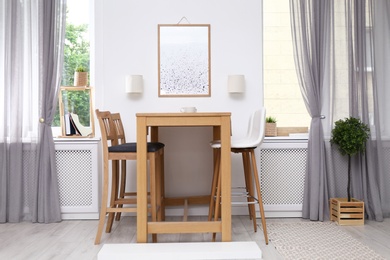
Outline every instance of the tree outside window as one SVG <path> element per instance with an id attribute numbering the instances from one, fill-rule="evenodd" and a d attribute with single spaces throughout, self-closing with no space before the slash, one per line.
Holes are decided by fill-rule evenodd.
<path id="1" fill-rule="evenodd" d="M 74 82 L 74 73 L 77 67 L 83 66 L 89 72 L 90 56 L 90 44 L 88 38 L 88 24 L 76 25 L 69 21 L 66 26 L 64 53 L 64 60 L 61 86 L 73 86 Z M 80 123 L 85 126 L 90 126 L 90 115 L 89 110 L 90 106 L 89 101 L 89 93 L 81 91 L 67 91 L 62 94 L 67 96 L 61 98 L 68 100 L 72 100 L 77 106 L 77 114 L 79 115 Z M 52 126 L 60 126 L 60 120 L 59 109 L 58 106 L 53 122 Z"/>

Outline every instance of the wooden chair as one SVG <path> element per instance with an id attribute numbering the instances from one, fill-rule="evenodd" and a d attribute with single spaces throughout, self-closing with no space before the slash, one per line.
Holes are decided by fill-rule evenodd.
<path id="1" fill-rule="evenodd" d="M 115 122 L 112 115 L 109 111 L 99 111 L 97 108 L 96 115 L 98 119 L 102 137 L 103 160 L 104 162 L 103 179 L 102 202 L 97 234 L 95 240 L 95 244 L 99 244 L 104 226 L 106 215 L 109 215 L 106 228 L 107 233 L 111 232 L 113 222 L 115 213 L 128 212 L 136 212 L 136 193 L 129 193 L 132 197 L 127 199 L 124 192 L 124 187 L 118 193 L 119 179 L 119 161 L 124 166 L 127 160 L 136 160 L 136 143 L 126 143 L 124 137 L 123 125 L 121 123 L 120 116 L 114 114 Z M 163 174 L 163 164 L 164 144 L 157 142 L 151 142 L 147 144 L 147 155 L 150 166 L 150 209 L 152 221 L 157 221 L 157 215 L 159 200 L 157 193 L 158 192 L 157 185 L 160 185 Z M 126 170 L 126 166 L 121 167 L 121 187 L 125 184 L 126 178 L 125 174 Z M 111 183 L 109 178 L 109 166 L 111 160 Z M 111 195 L 109 196 L 108 192 L 109 182 L 111 185 Z M 123 207 L 124 204 L 130 204 L 135 205 L 132 207 Z M 152 240 L 156 241 L 156 236 L 154 235 Z M 117 135 L 123 130 L 123 138 L 121 134 Z"/>
<path id="2" fill-rule="evenodd" d="M 126 191 L 126 184 L 127 164 L 125 160 L 121 160 L 112 162 L 118 163 L 119 177 L 117 180 L 117 185 L 119 193 L 118 198 L 123 199 L 126 197 L 131 197 L 136 199 L 136 192 L 130 191 Z M 124 129 L 120 113 L 111 113 L 111 117 L 117 134 L 118 144 L 126 144 L 125 130 Z M 158 186 L 156 183 L 156 189 L 159 190 L 159 194 L 164 191 L 159 189 L 163 189 L 164 184 L 163 181 L 162 174 L 158 180 L 161 182 Z M 160 153 L 160 164 L 162 170 L 164 167 L 164 153 Z M 116 221 L 119 221 L 121 216 L 121 212 L 117 212 L 115 218 Z M 160 210 L 160 221 L 164 216 L 166 214 L 161 211 Z M 161 206 L 160 200 L 157 200 L 157 207 Z M 123 203 L 117 206 L 119 207 L 123 207 Z M 147 193 L 150 195 L 150 192 Z"/>
<path id="3" fill-rule="evenodd" d="M 254 231 L 257 231 L 255 203 L 259 205 L 264 236 L 266 244 L 268 244 L 268 239 L 265 216 L 264 211 L 261 193 L 261 188 L 257 168 L 255 153 L 255 148 L 259 146 L 264 140 L 265 128 L 265 108 L 254 112 L 251 117 L 249 124 L 247 136 L 245 138 L 236 140 L 232 139 L 231 144 L 231 151 L 234 153 L 241 153 L 243 162 L 245 185 L 245 191 L 244 195 L 248 200 L 245 202 L 232 202 L 232 204 L 248 204 L 249 214 L 250 217 L 253 221 Z M 210 222 L 214 214 L 214 220 L 218 219 L 220 212 L 221 177 L 220 168 L 220 151 L 221 145 L 219 141 L 210 142 L 211 147 L 215 150 L 215 160 L 210 202 L 208 218 Z M 256 198 L 253 184 L 255 184 L 257 196 Z M 213 240 L 215 240 L 215 233 L 213 236 Z"/>

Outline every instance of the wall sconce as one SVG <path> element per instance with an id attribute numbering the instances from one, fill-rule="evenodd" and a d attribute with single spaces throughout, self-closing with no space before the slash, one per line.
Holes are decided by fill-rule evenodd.
<path id="1" fill-rule="evenodd" d="M 245 90 L 245 80 L 244 75 L 229 75 L 228 78 L 228 92 L 231 93 L 243 93 Z"/>
<path id="2" fill-rule="evenodd" d="M 126 93 L 142 93 L 143 91 L 143 76 L 141 75 L 127 75 L 126 78 Z"/>

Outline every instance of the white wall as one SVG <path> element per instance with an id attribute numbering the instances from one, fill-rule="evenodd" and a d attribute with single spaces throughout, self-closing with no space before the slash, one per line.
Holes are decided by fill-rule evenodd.
<path id="1" fill-rule="evenodd" d="M 141 0 L 96 0 L 94 4 L 95 42 L 93 48 L 95 57 L 91 68 L 94 78 L 91 85 L 95 87 L 95 108 L 121 113 L 125 126 L 128 141 L 135 141 L 136 112 L 178 112 L 181 106 L 196 106 L 199 111 L 232 111 L 232 124 L 233 134 L 239 136 L 245 134 L 250 113 L 255 109 L 263 106 L 262 69 L 262 5 L 260 0 Z M 195 98 L 158 98 L 158 63 L 157 34 L 158 24 L 176 24 L 185 16 L 191 24 L 211 24 L 211 97 Z M 209 193 L 212 170 L 211 150 L 208 143 L 212 135 L 210 129 L 204 128 L 174 129 L 161 129 L 161 139 L 166 145 L 165 167 L 167 191 L 167 195 L 195 195 Z M 144 79 L 144 93 L 140 96 L 134 96 L 125 93 L 125 75 L 142 74 Z M 244 74 L 246 81 L 246 92 L 241 95 L 227 93 L 227 78 L 228 74 Z M 233 157 L 233 167 L 240 171 L 242 167 L 240 158 Z"/>

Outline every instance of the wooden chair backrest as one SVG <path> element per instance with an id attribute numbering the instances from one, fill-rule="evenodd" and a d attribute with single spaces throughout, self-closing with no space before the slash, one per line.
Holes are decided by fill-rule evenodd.
<path id="1" fill-rule="evenodd" d="M 111 116 L 113 123 L 115 127 L 117 137 L 119 145 L 120 144 L 126 143 L 125 133 L 123 125 L 121 118 L 120 113 L 112 113 Z"/>
<path id="2" fill-rule="evenodd" d="M 115 126 L 112 119 L 111 114 L 109 111 L 99 111 L 97 108 L 95 111 L 99 124 L 101 132 L 102 137 L 102 141 L 104 149 L 104 150 L 108 150 L 108 147 L 116 145 L 118 145 L 118 139 Z"/>

